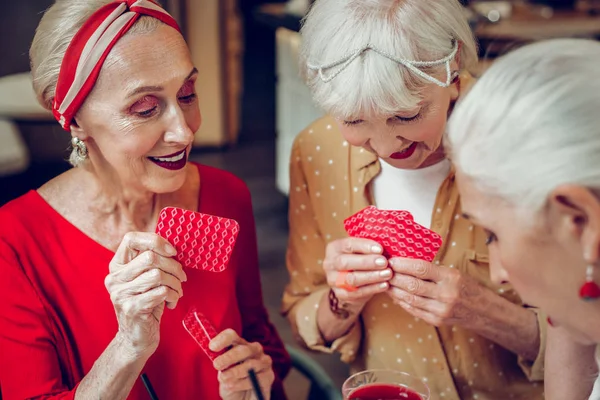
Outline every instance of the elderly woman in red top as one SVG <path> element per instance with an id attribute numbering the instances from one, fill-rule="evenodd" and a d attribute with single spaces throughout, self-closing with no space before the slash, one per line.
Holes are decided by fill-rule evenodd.
<path id="1" fill-rule="evenodd" d="M 0 209 L 0 380 L 4 400 L 31 398 L 58 399 L 148 399 L 138 375 L 146 373 L 160 398 L 181 399 L 249 399 L 253 397 L 247 370 L 254 368 L 266 398 L 285 398 L 281 383 L 289 368 L 289 358 L 263 307 L 259 276 L 255 230 L 249 191 L 239 179 L 223 171 L 186 162 L 201 118 L 194 88 L 197 72 L 175 20 L 152 1 L 58 0 L 43 16 L 32 45 L 31 60 L 35 91 L 43 105 L 52 110 L 63 128 L 71 133 L 74 149 L 70 160 L 76 167 Z M 219 274 L 196 270 L 184 270 L 173 257 L 177 250 L 153 232 L 162 207 L 173 206 L 238 220 L 241 230 L 227 270 Z M 195 306 L 209 318 L 219 333 L 210 344 L 212 351 L 225 351 L 212 362 L 182 327 L 182 319 Z"/>

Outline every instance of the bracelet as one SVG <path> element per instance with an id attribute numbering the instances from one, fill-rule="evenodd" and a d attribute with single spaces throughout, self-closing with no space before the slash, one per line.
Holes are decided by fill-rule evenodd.
<path id="1" fill-rule="evenodd" d="M 337 318 L 347 320 L 350 316 L 350 312 L 345 309 L 348 304 L 344 303 L 340 306 L 339 300 L 331 288 L 328 295 L 329 302 L 329 306 L 330 310 Z"/>

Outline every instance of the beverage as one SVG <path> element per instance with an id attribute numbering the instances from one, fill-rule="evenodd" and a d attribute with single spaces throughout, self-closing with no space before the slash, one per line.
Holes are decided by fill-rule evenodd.
<path id="1" fill-rule="evenodd" d="M 414 391 L 405 387 L 393 384 L 377 383 L 371 383 L 359 387 L 353 390 L 348 396 L 348 400 L 423 400 L 421 396 Z"/>
<path id="2" fill-rule="evenodd" d="M 353 375 L 347 379 L 342 388 L 342 393 L 345 400 L 430 400 L 430 393 L 429 389 L 422 379 L 416 378 L 410 375 L 400 371 L 390 370 L 366 370 Z"/>

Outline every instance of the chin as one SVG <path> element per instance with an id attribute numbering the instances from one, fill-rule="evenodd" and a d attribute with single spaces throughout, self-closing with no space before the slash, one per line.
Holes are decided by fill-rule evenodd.
<path id="1" fill-rule="evenodd" d="M 178 191 L 184 184 L 186 180 L 186 176 L 185 169 L 184 169 L 168 177 L 164 177 L 158 178 L 154 177 L 148 182 L 144 186 L 151 192 L 158 194 L 163 194 L 172 193 Z"/>

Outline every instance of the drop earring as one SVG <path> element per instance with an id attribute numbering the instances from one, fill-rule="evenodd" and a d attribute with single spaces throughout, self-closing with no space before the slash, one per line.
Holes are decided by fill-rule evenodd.
<path id="1" fill-rule="evenodd" d="M 85 142 L 76 137 L 73 137 L 71 141 L 72 145 L 75 150 L 78 161 L 81 162 L 85 160 L 88 156 L 88 150 L 86 144 L 85 146 Z"/>
<path id="2" fill-rule="evenodd" d="M 600 298 L 600 288 L 594 280 L 594 267 L 591 263 L 586 270 L 586 282 L 581 286 L 579 294 L 581 298 L 585 301 L 594 301 Z"/>

